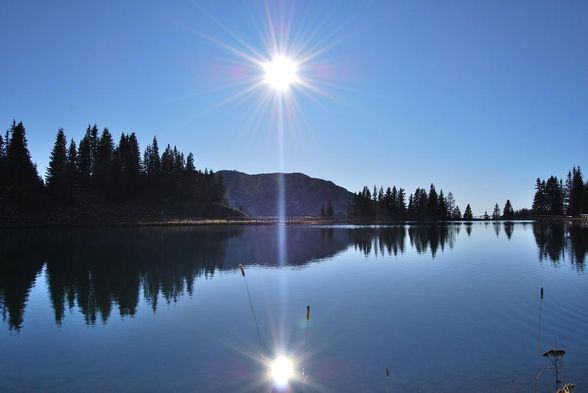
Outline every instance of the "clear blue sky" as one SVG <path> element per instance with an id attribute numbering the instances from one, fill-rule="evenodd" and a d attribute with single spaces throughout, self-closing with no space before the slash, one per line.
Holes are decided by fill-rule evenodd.
<path id="1" fill-rule="evenodd" d="M 355 192 L 364 184 L 397 184 L 410 191 L 433 182 L 440 188 L 453 192 L 462 210 L 469 201 L 477 214 L 510 197 L 515 208 L 530 207 L 535 177 L 563 176 L 572 165 L 580 165 L 588 172 L 588 4 L 585 0 L 465 1 L 326 1 L 268 2 L 275 16 L 292 9 L 291 40 L 314 31 L 309 44 L 325 49 L 315 61 L 315 71 L 323 72 L 330 98 L 294 91 L 302 114 L 296 123 L 287 122 L 285 170 L 328 179 Z M 117 137 L 122 132 L 136 131 L 142 146 L 156 133 L 161 144 L 176 144 L 183 150 L 195 152 L 198 167 L 239 170 L 250 173 L 277 171 L 276 135 L 264 120 L 272 115 L 254 110 L 259 101 L 255 96 L 219 105 L 244 88 L 230 85 L 239 81 L 242 60 L 213 40 L 245 50 L 244 42 L 264 53 L 264 2 L 234 1 L 193 2 L 133 1 L 80 2 L 4 1 L 0 7 L 0 125 L 7 129 L 13 118 L 25 122 L 33 159 L 43 174 L 57 129 L 63 127 L 67 135 L 79 140 L 89 122 L 108 127 Z"/>

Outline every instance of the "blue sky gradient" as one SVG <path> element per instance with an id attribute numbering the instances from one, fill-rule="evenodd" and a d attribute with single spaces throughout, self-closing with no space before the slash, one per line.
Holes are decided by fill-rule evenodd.
<path id="1" fill-rule="evenodd" d="M 280 167 L 269 111 L 255 111 L 260 99 L 254 95 L 226 103 L 245 87 L 235 86 L 248 64 L 217 42 L 245 51 L 244 41 L 267 56 L 263 32 L 268 29 L 263 10 L 269 8 L 277 23 L 282 15 L 290 16 L 291 40 L 294 45 L 301 36 L 311 34 L 310 44 L 323 49 L 312 68 L 324 77 L 321 85 L 328 96 L 292 89 L 301 113 L 295 121 L 286 121 L 285 170 L 328 179 L 355 192 L 364 184 L 400 185 L 409 193 L 434 181 L 438 188 L 453 192 L 462 210 L 468 201 L 477 215 L 510 198 L 515 208 L 530 207 L 535 177 L 562 176 L 575 164 L 588 170 L 588 2 L 584 1 L 457 1 L 318 1 L 216 1 L 194 2 L 129 1 L 80 2 L 4 1 L 0 7 L 0 87 L 0 126 L 8 128 L 13 118 L 25 122 L 33 159 L 43 174 L 57 129 L 63 127 L 67 135 L 79 140 L 89 122 L 108 128 L 117 136 L 122 132 L 137 132 L 142 148 L 156 133 L 161 144 L 171 144 L 195 153 L 197 166 L 216 169 L 235 169 L 249 173 L 274 172 Z"/>

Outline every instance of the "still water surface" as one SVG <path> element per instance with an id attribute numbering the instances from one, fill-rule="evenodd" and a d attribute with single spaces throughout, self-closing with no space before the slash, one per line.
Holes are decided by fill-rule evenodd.
<path id="1" fill-rule="evenodd" d="M 476 223 L 443 225 L 403 225 L 383 227 L 257 226 L 150 228 L 1 230 L 0 238 L 0 392 L 271 392 L 264 360 L 283 353 L 293 358 L 298 376 L 304 368 L 306 383 L 294 382 L 292 392 L 533 392 L 537 373 L 550 363 L 538 354 L 554 346 L 566 349 L 561 380 L 575 383 L 581 391 L 588 389 L 588 281 L 585 272 L 588 244 L 588 226 L 528 223 Z M 554 371 L 546 369 L 538 381 L 537 392 L 554 392 Z M 306 304 L 311 306 L 311 320 L 306 322 Z M 245 265 L 246 277 L 241 276 L 239 264 Z M 545 299 L 540 301 L 540 288 L 545 287 Z"/>

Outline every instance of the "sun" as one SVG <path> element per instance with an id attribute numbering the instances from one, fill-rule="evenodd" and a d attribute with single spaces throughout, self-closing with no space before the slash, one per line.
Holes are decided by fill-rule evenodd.
<path id="1" fill-rule="evenodd" d="M 273 361 L 270 366 L 270 372 L 276 386 L 282 388 L 288 385 L 290 379 L 294 377 L 294 366 L 292 361 L 286 357 L 280 356 Z"/>
<path id="2" fill-rule="evenodd" d="M 264 82 L 277 92 L 280 93 L 284 93 L 288 91 L 290 87 L 300 81 L 298 74 L 298 64 L 288 57 L 281 55 L 276 55 L 268 62 L 262 64 L 264 72 Z"/>

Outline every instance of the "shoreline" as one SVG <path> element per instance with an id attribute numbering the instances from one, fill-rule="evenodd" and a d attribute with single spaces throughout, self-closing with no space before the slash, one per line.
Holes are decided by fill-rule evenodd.
<path id="1" fill-rule="evenodd" d="M 19 218 L 6 218 L 0 218 L 0 229 L 19 228 L 50 227 L 69 227 L 73 228 L 90 227 L 164 227 L 197 226 L 252 225 L 361 225 L 369 226 L 380 225 L 415 224 L 470 224 L 476 222 L 494 223 L 499 222 L 505 223 L 528 222 L 553 222 L 588 223 L 588 217 L 546 217 L 488 220 L 474 218 L 470 220 L 456 220 L 400 219 L 378 220 L 346 219 L 327 219 L 316 217 L 291 217 L 284 220 L 273 217 L 266 217 L 245 219 L 227 218 L 201 218 L 154 220 L 117 220 L 98 222 L 69 222 L 58 219 L 30 220 Z"/>

